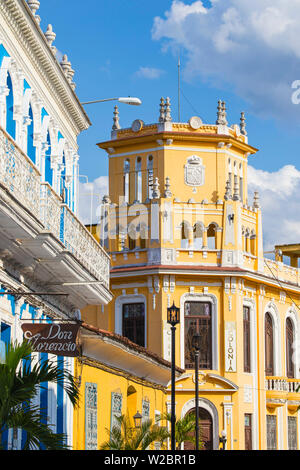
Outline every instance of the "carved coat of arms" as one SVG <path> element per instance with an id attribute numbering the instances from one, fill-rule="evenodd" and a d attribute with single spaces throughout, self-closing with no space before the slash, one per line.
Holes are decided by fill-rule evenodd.
<path id="1" fill-rule="evenodd" d="M 200 157 L 194 155 L 190 157 L 189 157 L 185 166 L 185 184 L 192 186 L 201 186 L 204 184 L 205 168 Z"/>

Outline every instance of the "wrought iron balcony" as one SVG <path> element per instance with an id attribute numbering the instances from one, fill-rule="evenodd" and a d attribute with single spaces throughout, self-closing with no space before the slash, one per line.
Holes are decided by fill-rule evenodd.
<path id="1" fill-rule="evenodd" d="M 108 287 L 109 277 L 109 257 L 100 245 L 85 227 L 77 218 L 67 205 L 63 204 L 61 207 L 61 229 L 60 238 L 66 247 L 94 276 L 103 281 L 106 287 Z"/>
<path id="2" fill-rule="evenodd" d="M 14 142 L 6 132 L 1 129 L 0 132 L 0 182 L 6 189 L 17 201 L 31 212 L 36 218 L 40 218 L 40 180 L 41 176 L 39 172 L 27 155 L 17 148 Z"/>
<path id="3" fill-rule="evenodd" d="M 45 258 L 49 257 L 49 241 L 47 247 L 48 251 L 42 246 L 45 242 L 45 237 L 50 236 L 54 239 L 55 252 L 51 251 L 51 256 L 57 259 L 57 272 L 59 276 L 64 274 L 61 264 L 64 254 L 79 263 L 82 268 L 76 268 L 73 274 L 65 270 L 66 280 L 81 279 L 87 282 L 91 280 L 90 276 L 108 289 L 110 263 L 109 256 L 69 208 L 56 193 L 49 184 L 41 181 L 41 175 L 36 167 L 25 153 L 18 147 L 14 141 L 4 130 L 0 128 L 0 192 L 1 200 L 0 211 L 1 221 L 7 228 L 8 240 L 18 240 L 18 246 L 27 247 L 26 255 L 30 250 L 31 256 Z M 17 208 L 18 212 L 16 217 L 12 205 Z M 4 249 L 8 248 L 3 240 L 2 245 Z"/>

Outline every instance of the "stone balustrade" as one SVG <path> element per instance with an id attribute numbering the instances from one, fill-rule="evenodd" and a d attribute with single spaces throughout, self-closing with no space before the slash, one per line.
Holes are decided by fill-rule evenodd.
<path id="1" fill-rule="evenodd" d="M 266 391 L 286 392 L 291 393 L 300 393 L 300 379 L 296 379 L 292 378 L 292 379 L 281 377 L 266 377 L 265 380 L 265 387 Z"/>

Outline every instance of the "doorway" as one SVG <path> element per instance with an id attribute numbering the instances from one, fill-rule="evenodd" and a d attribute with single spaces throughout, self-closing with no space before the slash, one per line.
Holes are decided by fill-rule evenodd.
<path id="1" fill-rule="evenodd" d="M 200 450 L 213 450 L 213 422 L 211 414 L 205 409 L 200 407 L 199 410 L 199 434 L 201 443 Z M 195 448 L 194 444 L 188 441 L 184 443 L 184 450 L 194 450 Z M 191 409 L 189 413 L 195 414 L 195 409 Z M 193 432 L 191 436 L 195 436 L 195 432 Z"/>

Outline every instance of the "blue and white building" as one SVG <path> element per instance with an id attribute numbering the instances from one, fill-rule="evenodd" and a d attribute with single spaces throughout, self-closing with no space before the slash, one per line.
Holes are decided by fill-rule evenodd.
<path id="1" fill-rule="evenodd" d="M 15 340 L 22 341 L 21 325 L 25 318 L 38 322 L 42 319 L 57 319 L 80 318 L 80 309 L 89 304 L 107 304 L 111 299 L 109 288 L 109 257 L 77 218 L 78 204 L 78 134 L 89 127 L 90 122 L 76 95 L 73 79 L 74 72 L 66 55 L 59 63 L 54 44 L 55 36 L 51 24 L 42 32 L 38 14 L 39 0 L 6 0 L 0 2 L 0 293 L 19 291 L 19 295 L 0 295 L 0 339 L 2 344 Z M 72 446 L 72 408 L 63 392 L 50 383 L 46 392 L 36 397 L 37 402 L 48 409 L 49 420 L 55 431 L 68 433 L 68 444 Z M 22 432 L 10 431 L 6 437 L 8 448 L 22 449 Z M 74 359 L 53 357 L 59 364 L 72 370 Z M 52 294 L 66 292 L 67 296 Z M 43 354 L 42 359 L 47 360 L 48 356 Z"/>

